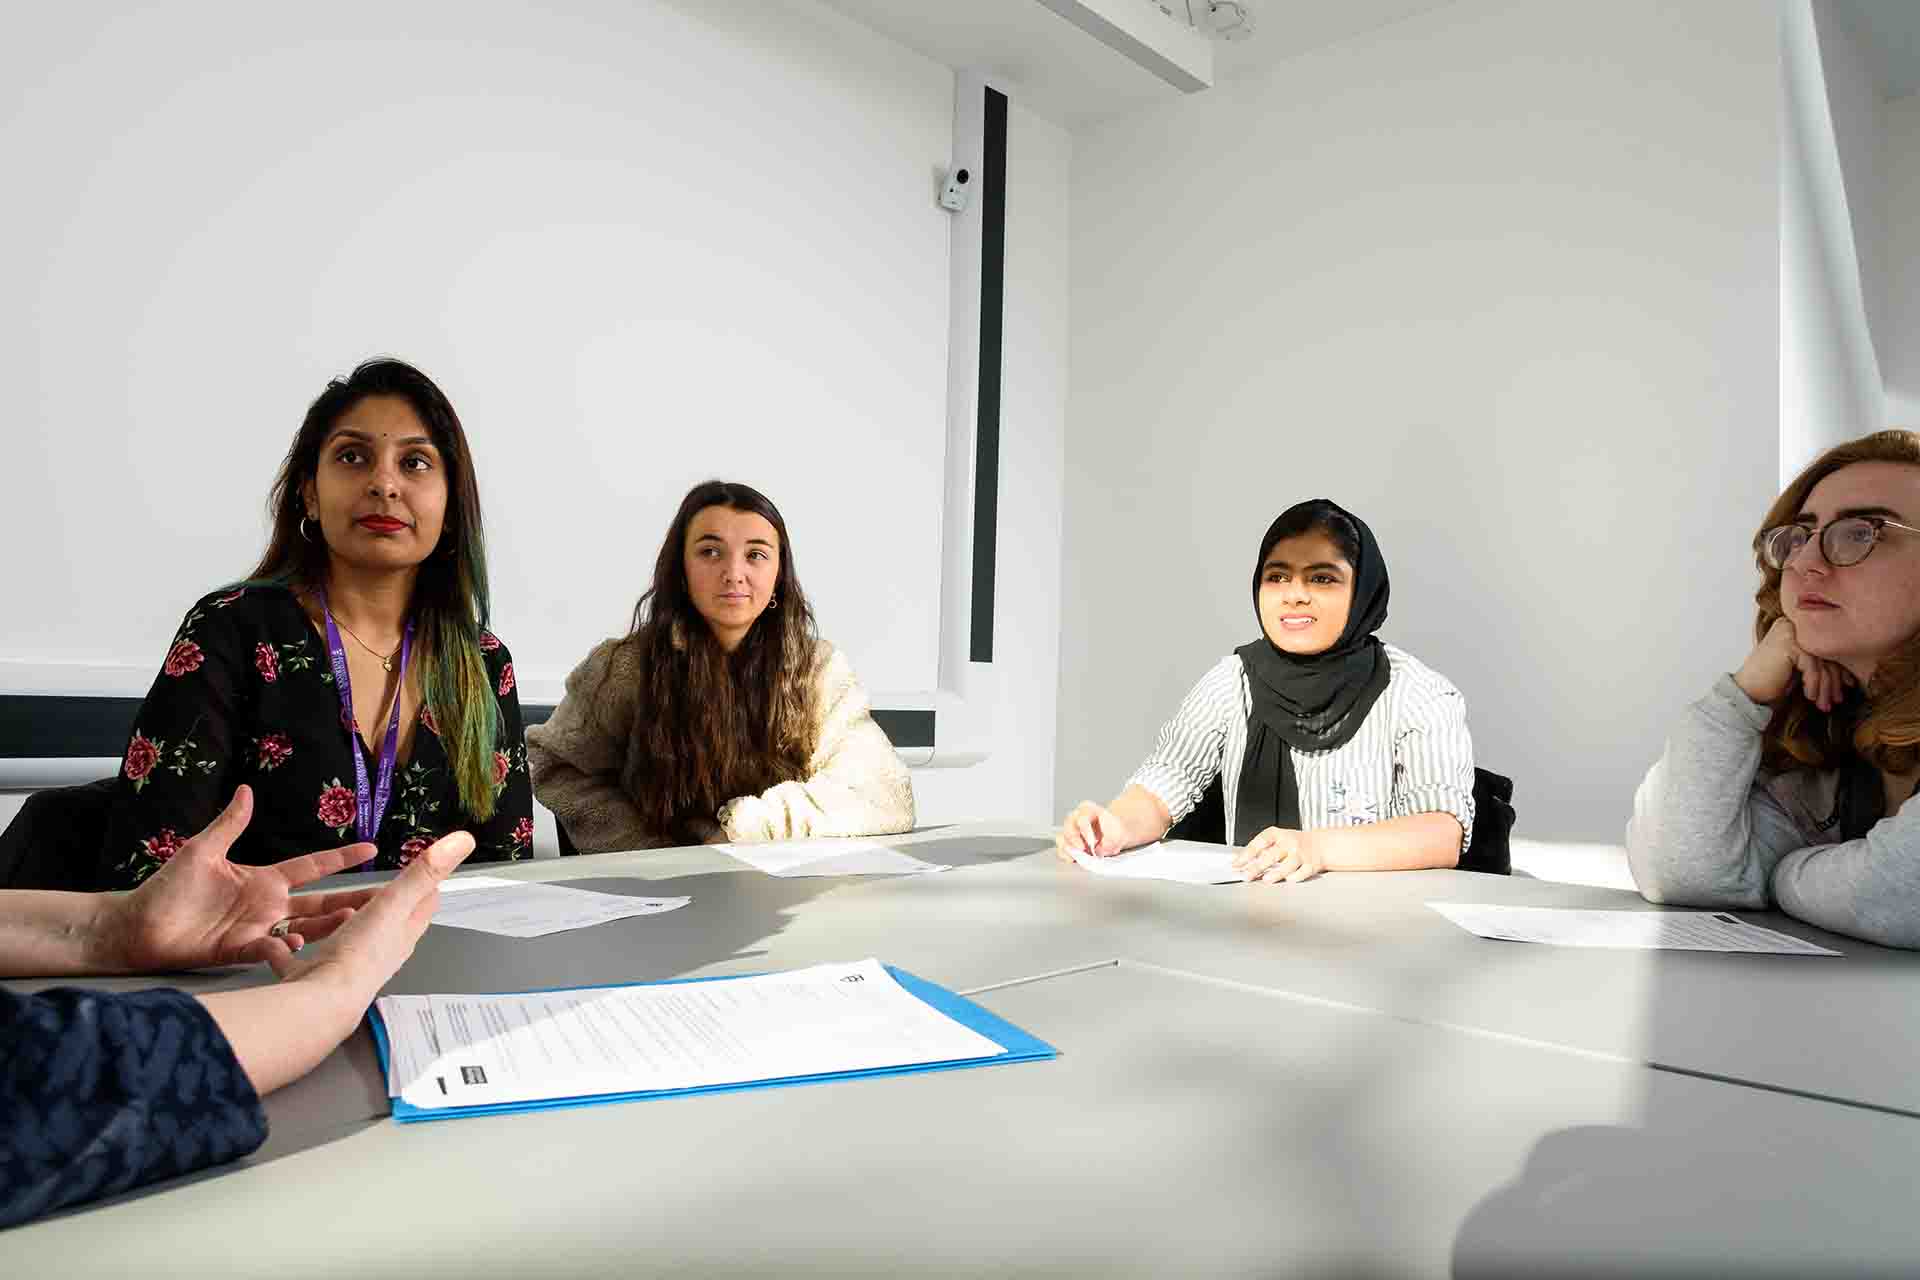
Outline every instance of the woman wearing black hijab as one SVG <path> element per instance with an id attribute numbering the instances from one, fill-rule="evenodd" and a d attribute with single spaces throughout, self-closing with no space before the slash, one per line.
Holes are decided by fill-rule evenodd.
<path id="1" fill-rule="evenodd" d="M 1384 558 L 1367 524 L 1328 500 L 1316 499 L 1290 507 L 1266 530 L 1255 565 L 1252 596 L 1263 636 L 1235 650 L 1204 675 L 1160 733 L 1153 752 L 1110 806 L 1085 801 L 1068 815 L 1057 838 L 1058 850 L 1108 856 L 1159 839 L 1197 804 L 1216 775 L 1221 776 L 1227 843 L 1245 846 L 1235 860 L 1249 880 L 1298 882 L 1328 870 L 1379 870 L 1454 867 L 1472 831 L 1474 763 L 1463 698 L 1447 679 L 1374 634 L 1386 619 L 1391 584 Z"/>

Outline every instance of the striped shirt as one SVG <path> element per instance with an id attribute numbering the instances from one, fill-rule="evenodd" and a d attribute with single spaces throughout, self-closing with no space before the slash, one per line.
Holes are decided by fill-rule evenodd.
<path id="1" fill-rule="evenodd" d="M 1449 812 L 1462 824 L 1464 848 L 1472 830 L 1474 762 L 1463 697 L 1447 679 L 1397 647 L 1383 643 L 1390 665 L 1389 681 L 1357 733 L 1342 746 L 1325 751 L 1290 750 L 1298 787 L 1302 830 L 1354 825 L 1425 812 Z M 1176 823 L 1194 808 L 1217 773 L 1221 774 L 1228 843 L 1241 844 L 1257 832 L 1235 832 L 1237 794 L 1252 704 L 1248 674 L 1236 653 L 1227 655 L 1200 679 L 1159 734 L 1153 751 L 1129 781 L 1158 796 Z"/>

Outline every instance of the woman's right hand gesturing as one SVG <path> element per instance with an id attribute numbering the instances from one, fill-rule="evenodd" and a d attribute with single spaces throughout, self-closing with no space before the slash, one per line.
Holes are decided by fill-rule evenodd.
<path id="1" fill-rule="evenodd" d="M 1855 683 L 1851 674 L 1838 663 L 1809 654 L 1799 647 L 1793 622 L 1785 616 L 1776 619 L 1732 679 L 1757 704 L 1776 705 L 1790 693 L 1797 675 L 1808 699 L 1825 713 L 1844 700 L 1846 689 Z"/>

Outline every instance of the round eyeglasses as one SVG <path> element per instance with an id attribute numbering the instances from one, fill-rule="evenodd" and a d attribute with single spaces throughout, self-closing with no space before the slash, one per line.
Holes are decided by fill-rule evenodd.
<path id="1" fill-rule="evenodd" d="M 1920 534 L 1920 529 L 1881 516 L 1849 516 L 1833 520 L 1818 532 L 1821 553 L 1827 562 L 1834 567 L 1846 567 L 1859 563 L 1868 556 L 1889 528 Z M 1766 564 L 1777 570 L 1783 569 L 1814 535 L 1815 531 L 1806 525 L 1794 524 L 1772 528 L 1761 533 L 1758 548 Z"/>

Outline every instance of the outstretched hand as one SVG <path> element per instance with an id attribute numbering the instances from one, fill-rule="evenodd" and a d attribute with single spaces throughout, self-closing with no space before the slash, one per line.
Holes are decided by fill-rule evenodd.
<path id="1" fill-rule="evenodd" d="M 427 927 L 439 904 L 439 885 L 475 848 L 474 836 L 462 830 L 440 837 L 391 881 L 377 888 L 321 954 L 295 955 L 296 949 L 277 937 L 267 937 L 260 943 L 260 954 L 283 981 L 310 976 L 338 979 L 362 1006 L 400 968 Z"/>
<path id="2" fill-rule="evenodd" d="M 177 970 L 272 959 L 339 930 L 376 891 L 369 889 L 294 897 L 291 891 L 320 878 L 360 864 L 375 855 L 375 847 L 367 842 L 309 853 L 261 868 L 229 862 L 228 851 L 245 829 L 252 814 L 251 788 L 241 785 L 225 810 L 132 893 L 104 898 L 96 937 L 101 967 L 117 971 Z M 284 942 L 267 934 L 281 920 L 289 920 Z"/>

